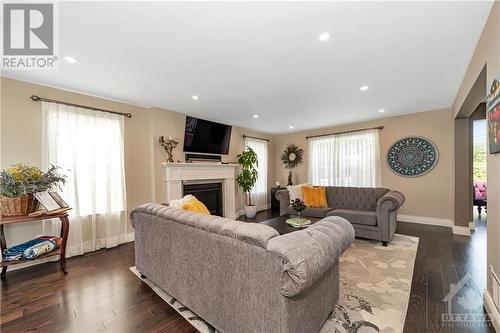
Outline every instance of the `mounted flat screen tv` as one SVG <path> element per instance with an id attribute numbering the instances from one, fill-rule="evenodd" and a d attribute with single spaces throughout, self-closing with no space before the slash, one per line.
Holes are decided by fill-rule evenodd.
<path id="1" fill-rule="evenodd" d="M 186 119 L 184 145 L 184 151 L 187 152 L 202 153 L 228 155 L 232 128 L 231 126 L 187 116 Z"/>

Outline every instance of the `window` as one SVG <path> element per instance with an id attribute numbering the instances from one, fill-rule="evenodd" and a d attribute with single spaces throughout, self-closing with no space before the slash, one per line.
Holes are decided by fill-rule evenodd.
<path id="1" fill-rule="evenodd" d="M 378 130 L 368 130 L 366 131 L 326 136 L 311 138 L 309 140 L 309 182 L 314 185 L 331 186 L 344 186 L 375 187 L 380 185 L 380 159 Z"/>
<path id="2" fill-rule="evenodd" d="M 258 164 L 257 171 L 259 176 L 255 186 L 252 192 L 252 195 L 258 210 L 259 211 L 268 209 L 268 187 L 267 183 L 268 163 L 268 142 L 264 140 L 256 139 L 247 137 L 245 141 L 245 145 L 253 149 L 257 156 L 258 160 Z"/>
<path id="3" fill-rule="evenodd" d="M 72 208 L 69 247 L 77 246 L 71 255 L 79 254 L 101 248 L 114 246 L 125 241 L 126 227 L 126 208 L 124 172 L 124 165 L 123 116 L 111 114 L 88 109 L 52 103 L 42 102 L 43 120 L 43 161 L 45 165 L 51 164 L 61 167 L 62 171 L 66 176 L 66 183 L 62 188 L 62 195 Z"/>

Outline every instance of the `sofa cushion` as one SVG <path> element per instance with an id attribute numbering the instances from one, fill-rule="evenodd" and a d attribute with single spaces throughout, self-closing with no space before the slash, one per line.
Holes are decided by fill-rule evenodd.
<path id="1" fill-rule="evenodd" d="M 343 209 L 336 209 L 327 213 L 327 216 L 337 216 L 342 217 L 349 221 L 352 224 L 356 224 L 373 226 L 377 225 L 377 220 L 376 211 L 365 211 L 361 210 Z"/>
<path id="2" fill-rule="evenodd" d="M 327 208 L 307 208 L 300 214 L 303 216 L 321 218 L 326 217 L 328 212 L 332 211 L 333 209 L 329 207 L 325 207 Z M 297 215 L 297 213 L 293 210 L 291 206 L 290 205 L 287 209 L 287 213 L 291 215 Z"/>
<path id="3" fill-rule="evenodd" d="M 205 215 L 210 215 L 210 213 L 206 206 L 200 201 L 198 199 L 194 198 L 189 201 L 185 203 L 182 205 L 182 209 L 185 210 Z"/>
<path id="4" fill-rule="evenodd" d="M 287 188 L 290 197 L 290 201 L 294 201 L 297 198 L 303 200 L 303 187 L 306 186 L 311 186 L 310 184 L 304 183 L 305 184 L 292 185 L 288 185 Z"/>
<path id="5" fill-rule="evenodd" d="M 304 201 L 305 205 L 312 208 L 324 208 L 328 207 L 325 191 L 325 187 L 309 187 L 305 186 L 301 189 L 303 189 L 303 193 Z"/>
<path id="6" fill-rule="evenodd" d="M 326 189 L 326 193 L 328 206 L 337 209 L 347 209 L 369 211 L 376 211 L 378 200 L 390 190 L 383 188 L 372 188 L 350 187 L 342 187 L 328 186 Z"/>

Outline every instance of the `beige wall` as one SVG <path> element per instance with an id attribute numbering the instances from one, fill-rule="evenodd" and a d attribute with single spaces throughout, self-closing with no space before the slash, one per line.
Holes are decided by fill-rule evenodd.
<path id="1" fill-rule="evenodd" d="M 487 22 L 484 28 L 468 67 L 462 82 L 453 105 L 453 114 L 458 115 L 463 104 L 476 79 L 486 63 L 487 87 L 489 87 L 493 79 L 500 74 L 500 2 L 495 2 Z M 487 176 L 488 180 L 488 207 L 487 260 L 488 266 L 492 265 L 497 274 L 500 275 L 500 242 L 497 241 L 500 237 L 500 154 L 488 154 L 487 165 L 488 172 Z M 488 287 L 491 294 L 490 283 L 490 277 L 488 273 Z"/>
<path id="2" fill-rule="evenodd" d="M 134 116 L 130 119 L 125 119 L 125 165 L 127 196 L 127 207 L 129 211 L 140 204 L 148 202 L 165 202 L 165 195 L 163 171 L 161 164 L 165 159 L 163 149 L 158 143 L 159 135 L 170 136 L 181 139 L 179 146 L 174 153 L 174 160 L 184 160 L 183 143 L 185 115 L 167 110 L 156 108 L 146 108 L 86 95 L 1 77 L 0 139 L 0 167 L 4 168 L 19 162 L 23 162 L 40 166 L 42 152 L 41 141 L 41 104 L 30 101 L 29 96 L 36 95 L 53 98 L 98 108 L 108 109 L 124 112 L 129 112 Z M 236 156 L 244 147 L 243 134 L 252 135 L 270 139 L 269 146 L 269 159 L 270 163 L 268 179 L 270 187 L 275 177 L 274 154 L 274 142 L 272 136 L 237 127 L 233 127 L 229 156 L 223 156 L 223 160 L 227 162 L 236 162 Z M 25 228 L 16 226 L 7 229 L 7 237 L 12 241 L 21 241 L 42 231 L 35 225 L 32 233 L 26 232 L 14 232 L 16 228 Z M 243 195 L 237 198 L 238 208 L 243 209 Z"/>
<path id="3" fill-rule="evenodd" d="M 287 143 L 294 142 L 305 150 L 304 163 L 294 171 L 294 184 L 307 181 L 308 158 L 307 154 L 308 150 L 306 136 L 384 125 L 384 129 L 380 131 L 381 175 L 382 186 L 403 192 L 406 197 L 406 201 L 399 214 L 429 217 L 451 220 L 453 215 L 452 172 L 452 114 L 451 109 L 425 112 L 342 126 L 327 128 L 277 136 L 275 145 L 276 153 L 276 174 L 281 180 L 286 181 L 287 173 L 279 158 Z M 439 162 L 433 170 L 424 176 L 412 178 L 407 178 L 396 175 L 387 167 L 385 156 L 391 144 L 403 137 L 412 135 L 422 136 L 431 139 L 439 149 Z"/>

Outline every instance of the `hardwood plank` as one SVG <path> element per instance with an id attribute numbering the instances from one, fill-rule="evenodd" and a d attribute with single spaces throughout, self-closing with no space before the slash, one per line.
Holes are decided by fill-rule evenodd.
<path id="1" fill-rule="evenodd" d="M 49 263 L 7 273 L 7 278 L 0 282 L 1 301 L 0 306 L 0 331 L 5 332 L 22 332 L 35 330 L 45 332 L 156 332 L 193 333 L 197 331 L 193 326 L 130 272 L 128 268 L 134 264 L 134 243 L 128 243 L 98 254 L 75 257 L 67 260 L 68 275 L 63 275 L 57 263 Z M 449 228 L 437 227 L 407 223 L 399 223 L 398 232 L 420 238 L 404 332 L 412 333 L 417 332 L 493 332 L 493 328 L 477 326 L 472 327 L 445 327 L 441 321 L 441 316 L 447 308 L 443 298 L 449 291 L 451 283 L 457 283 L 467 272 L 473 277 L 458 294 L 459 298 L 471 292 L 482 292 L 486 284 L 486 225 L 483 218 L 477 225 L 477 229 L 470 238 L 453 236 Z M 455 299 L 452 310 L 476 314 L 484 313 L 484 309 L 464 309 Z M 276 213 L 266 211 L 247 221 L 258 222 L 275 217 Z"/>

